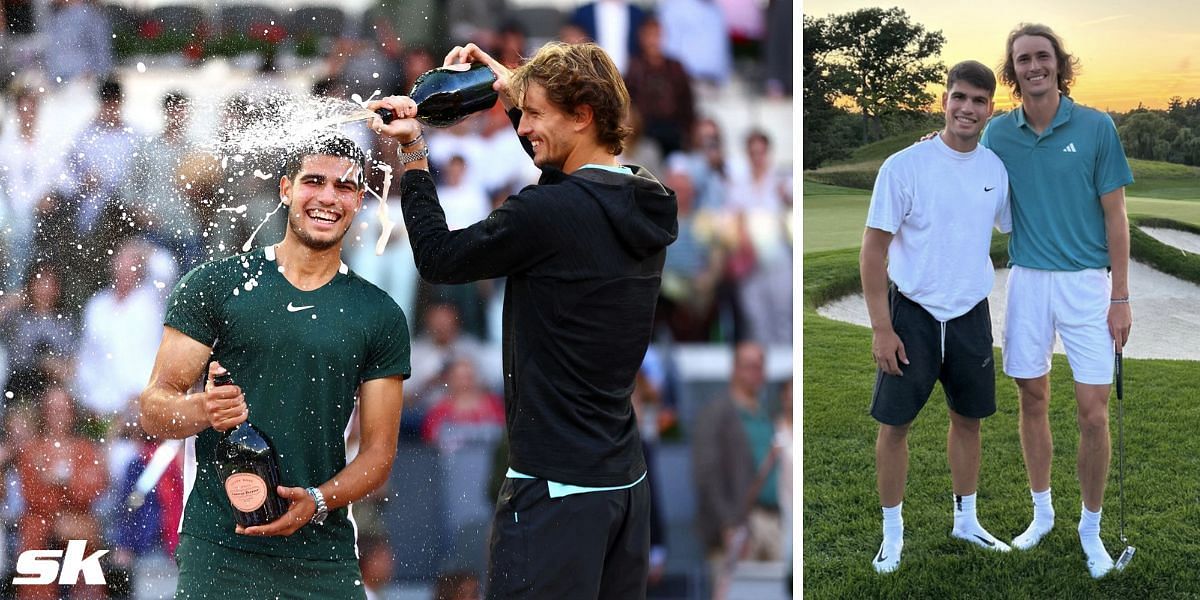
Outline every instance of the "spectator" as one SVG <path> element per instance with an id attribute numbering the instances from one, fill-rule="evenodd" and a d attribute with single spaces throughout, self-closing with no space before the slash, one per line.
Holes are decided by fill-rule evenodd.
<path id="1" fill-rule="evenodd" d="M 473 42 L 484 48 L 494 48 L 497 41 L 497 32 L 501 24 L 498 20 L 507 13 L 507 0 L 447 0 L 445 4 L 446 20 L 449 26 L 449 39 L 457 40 L 457 43 Z"/>
<path id="2" fill-rule="evenodd" d="M 596 0 L 579 6 L 571 15 L 569 22 L 583 31 L 586 36 L 597 43 L 612 59 L 617 68 L 622 74 L 626 73 L 631 58 L 639 53 L 637 38 L 637 33 L 645 14 L 640 7 L 626 0 Z"/>
<path id="3" fill-rule="evenodd" d="M 156 552 L 163 552 L 172 557 L 179 542 L 179 527 L 184 497 L 183 490 L 182 461 L 177 454 L 151 491 L 143 497 L 141 506 L 129 506 L 125 504 L 160 444 L 157 440 L 140 439 L 136 455 L 126 463 L 120 473 L 118 493 L 114 499 L 119 503 L 112 516 L 114 532 L 110 540 L 111 555 L 110 587 L 118 587 L 127 595 L 135 586 L 136 571 L 134 567 L 136 560 Z M 180 445 L 179 441 L 169 441 L 170 444 Z"/>
<path id="4" fill-rule="evenodd" d="M 498 156 L 512 156 L 524 151 L 519 138 L 511 134 L 512 125 L 500 102 L 485 114 L 486 118 L 482 119 L 481 143 L 479 149 L 484 160 L 475 160 L 468 165 L 472 174 L 476 174 L 486 189 L 493 203 L 493 208 L 523 187 L 536 183 L 541 172 L 529 162 L 516 160 L 493 160 Z"/>
<path id="5" fill-rule="evenodd" d="M 737 55 L 753 54 L 763 39 L 766 31 L 765 14 L 761 0 L 716 0 L 726 23 L 728 34 Z"/>
<path id="6" fill-rule="evenodd" d="M 793 554 L 793 543 L 792 545 L 794 499 L 793 488 L 793 442 L 794 438 L 792 397 L 793 379 L 789 378 L 781 386 L 779 394 L 779 408 L 775 421 L 775 434 L 773 442 L 777 452 L 779 473 L 778 488 L 783 547 L 782 553 L 785 564 L 788 565 L 786 587 L 790 594 L 791 586 Z"/>
<path id="7" fill-rule="evenodd" d="M 495 444 L 503 434 L 505 419 L 503 401 L 500 396 L 481 387 L 473 360 L 467 357 L 454 358 L 447 370 L 446 379 L 446 391 L 426 415 L 422 430 L 422 437 L 425 442 L 446 452 L 452 452 L 465 444 L 479 443 L 490 446 Z"/>
<path id="8" fill-rule="evenodd" d="M 139 143 L 134 164 L 123 195 L 139 208 L 136 215 L 150 239 L 170 250 L 185 271 L 203 261 L 200 236 L 202 228 L 193 205 L 185 199 L 186 184 L 180 185 L 177 178 L 178 166 L 195 150 L 187 135 L 191 119 L 191 101 L 183 92 L 172 91 L 164 95 L 161 106 L 164 125 L 160 135 Z"/>
<path id="9" fill-rule="evenodd" d="M 527 33 L 523 26 L 515 20 L 509 20 L 500 27 L 496 42 L 496 51 L 493 55 L 500 63 L 510 69 L 518 67 L 524 60 L 527 50 Z"/>
<path id="10" fill-rule="evenodd" d="M 435 583 L 432 600 L 479 600 L 483 597 L 480 580 L 477 574 L 469 571 L 455 571 L 439 575 Z"/>
<path id="11" fill-rule="evenodd" d="M 400 89 L 403 83 L 404 72 L 400 53 L 395 50 L 393 45 L 378 42 L 379 35 L 376 29 L 376 39 L 361 39 L 350 37 L 343 37 L 337 40 L 333 48 L 328 54 L 326 67 L 329 77 L 345 84 L 341 87 L 352 86 L 356 89 L 364 90 L 363 95 L 369 95 L 376 87 L 386 94 L 408 91 Z M 318 94 L 348 99 L 349 93 L 335 94 Z M 362 144 L 358 135 L 354 139 Z"/>
<path id="12" fill-rule="evenodd" d="M 766 69 L 765 91 L 769 97 L 791 96 L 793 85 L 793 59 L 794 49 L 793 14 L 794 7 L 792 0 L 770 0 L 767 9 L 767 23 L 766 38 L 763 52 Z"/>
<path id="13" fill-rule="evenodd" d="M 569 21 L 564 23 L 560 26 L 558 37 L 559 41 L 570 44 L 575 44 L 584 43 L 592 40 L 587 31 L 577 24 Z"/>
<path id="14" fill-rule="evenodd" d="M 403 68 L 404 78 L 400 88 L 407 94 L 412 88 L 416 80 L 420 75 L 437 66 L 433 54 L 426 46 L 411 46 L 403 53 Z"/>
<path id="15" fill-rule="evenodd" d="M 30 262 L 33 245 L 36 206 L 52 189 L 62 167 L 62 151 L 43 127 L 38 125 L 42 96 L 33 85 L 20 85 L 13 95 L 14 122 L 5 127 L 0 139 L 0 223 L 5 224 L 0 231 L 0 249 L 7 259 L 0 267 L 4 272 L 0 278 L 0 284 L 11 288 L 21 285 L 26 266 Z"/>
<path id="16" fill-rule="evenodd" d="M 638 422 L 638 427 L 647 466 L 647 478 L 650 485 L 650 541 L 648 587 L 653 588 L 660 582 L 665 574 L 667 554 L 667 542 L 665 522 L 663 515 L 664 504 L 658 491 L 656 457 L 659 438 L 659 415 L 663 408 L 663 390 L 666 378 L 666 368 L 658 352 L 651 346 L 647 350 L 643 363 L 635 379 L 631 400 Z"/>
<path id="17" fill-rule="evenodd" d="M 358 213 L 352 234 L 348 236 L 344 249 L 347 262 L 356 273 L 387 292 L 397 303 L 406 315 L 415 315 L 418 275 L 402 217 L 398 184 L 389 189 L 387 203 L 389 218 L 392 222 L 390 233 L 382 254 L 376 253 L 380 232 L 378 201 L 369 201 Z M 397 158 L 398 142 L 387 136 L 374 136 L 376 140 L 375 156 L 392 168 L 394 173 L 402 172 Z M 382 172 L 373 168 L 368 177 L 368 187 L 382 191 Z"/>
<path id="18" fill-rule="evenodd" d="M 491 203 L 482 184 L 475 178 L 468 177 L 466 160 L 460 153 L 450 156 L 443 174 L 443 180 L 439 188 L 439 199 L 444 211 L 447 224 L 450 230 L 461 229 L 485 218 L 491 211 Z"/>
<path id="19" fill-rule="evenodd" d="M 173 171 L 177 187 L 180 191 L 181 201 L 186 203 L 194 214 L 199 228 L 200 254 L 203 260 L 234 254 L 249 237 L 253 224 L 247 223 L 247 219 L 227 213 L 217 213 L 224 198 L 218 197 L 218 189 L 223 185 L 230 185 L 222 179 L 222 170 L 216 158 L 207 152 L 196 150 L 184 157 Z"/>
<path id="20" fill-rule="evenodd" d="M 727 185 L 727 169 L 720 127 L 712 118 L 702 118 L 697 120 L 691 134 L 691 142 L 687 156 L 687 160 L 696 194 L 696 210 L 722 211 L 726 203 Z"/>
<path id="21" fill-rule="evenodd" d="M 3 338 L 10 350 L 9 363 L 10 384 L 8 388 L 18 398 L 27 400 L 41 396 L 45 388 L 52 384 L 62 384 L 69 374 L 74 356 L 76 330 L 71 320 L 61 318 L 61 298 L 58 273 L 46 263 L 32 269 L 26 283 L 24 294 L 0 298 L 0 323 L 3 327 Z"/>
<path id="22" fill-rule="evenodd" d="M 112 28 L 102 6 L 92 0 L 56 0 L 45 29 L 46 46 L 44 50 L 44 59 L 48 76 L 57 83 L 66 83 L 82 76 L 99 79 L 108 75 L 113 67 Z"/>
<path id="23" fill-rule="evenodd" d="M 453 303 L 441 302 L 429 306 L 422 317 L 423 330 L 412 343 L 412 374 L 405 387 L 405 393 L 410 402 L 405 406 L 428 410 L 439 397 L 441 389 L 445 385 L 448 368 L 458 356 L 470 358 L 478 365 L 482 365 L 486 357 L 478 339 L 461 331 L 459 310 Z M 484 376 L 485 386 L 490 389 L 497 389 L 499 382 L 492 377 Z"/>
<path id="24" fill-rule="evenodd" d="M 791 244 L 786 227 L 787 211 L 791 204 L 790 181 L 774 170 L 771 164 L 769 139 L 761 130 L 754 130 L 748 134 L 746 141 L 749 169 L 731 178 L 726 207 L 734 216 L 738 238 L 735 243 L 742 247 L 752 247 L 753 258 L 744 265 L 738 278 L 739 301 L 749 326 L 749 337 L 763 344 L 790 344 L 792 340 L 792 304 L 793 300 Z"/>
<path id="25" fill-rule="evenodd" d="M 394 558 L 391 546 L 386 535 L 376 534 L 361 534 L 359 541 L 360 556 L 359 561 L 367 600 L 380 600 L 386 597 L 385 588 L 392 579 L 394 570 Z M 355 504 L 357 516 L 359 504 Z"/>
<path id="26" fill-rule="evenodd" d="M 111 419 L 125 412 L 134 403 L 149 379 L 162 330 L 160 317 L 164 311 L 157 290 L 143 283 L 143 273 L 154 247 L 142 240 L 131 240 L 119 246 L 112 264 L 112 287 L 98 292 L 86 305 L 74 384 L 84 405 L 102 418 Z"/>
<path id="27" fill-rule="evenodd" d="M 691 83 L 682 63 L 663 54 L 662 26 L 656 17 L 650 16 L 643 21 L 637 33 L 640 54 L 631 59 L 625 78 L 632 104 L 641 116 L 645 134 L 657 142 L 663 156 L 669 155 L 683 148 L 685 136 L 691 131 L 695 121 L 694 102 Z"/>
<path id="28" fill-rule="evenodd" d="M 63 549 L 67 540 L 87 539 L 89 552 L 100 547 L 100 525 L 92 511 L 94 504 L 107 485 L 107 475 L 102 462 L 102 451 L 96 443 L 75 433 L 76 407 L 74 401 L 64 388 L 55 386 L 47 390 L 39 402 L 39 439 L 32 440 L 22 449 L 17 460 L 17 467 L 27 508 L 20 522 L 20 549 Z M 22 586 L 17 594 L 20 600 L 46 599 L 60 598 L 58 585 Z"/>
<path id="29" fill-rule="evenodd" d="M 114 214 L 121 187 L 130 175 L 138 138 L 126 124 L 122 115 L 124 98 L 121 83 L 115 79 L 108 79 L 101 83 L 98 94 L 99 110 L 92 123 L 77 136 L 68 155 L 68 176 L 61 188 L 76 200 L 77 211 L 74 217 L 76 232 L 81 235 L 110 234 L 105 228 L 116 226 L 116 223 L 105 223 L 106 219 L 115 220 L 120 218 Z"/>
<path id="30" fill-rule="evenodd" d="M 691 77 L 710 86 L 721 87 L 726 83 L 732 70 L 732 55 L 724 18 L 718 6 L 711 0 L 662 0 L 659 6 L 659 14 L 664 32 L 664 53 L 681 61 Z"/>
<path id="31" fill-rule="evenodd" d="M 9 552 L 17 543 L 20 531 L 17 525 L 24 515 L 26 506 L 17 465 L 19 457 L 32 448 L 38 437 L 35 403 L 32 399 L 26 401 L 9 403 L 0 414 L 0 420 L 3 424 L 0 434 L 0 496 L 0 573 L 8 574 L 13 571 L 14 563 Z M 0 582 L 0 590 L 4 589 L 4 582 Z M 9 533 L 16 533 L 16 537 L 9 537 Z"/>
<path id="32" fill-rule="evenodd" d="M 714 580 L 719 582 L 731 563 L 744 557 L 754 560 L 781 560 L 781 532 L 776 475 L 773 468 L 764 479 L 762 470 L 771 451 L 774 428 L 761 397 L 765 381 L 765 358 L 763 348 L 754 342 L 741 342 L 735 347 L 733 370 L 728 395 L 717 398 L 704 407 L 696 421 L 692 444 L 693 469 L 697 491 L 697 518 L 701 541 L 707 547 Z"/>
<path id="33" fill-rule="evenodd" d="M 711 211 L 696 211 L 695 206 L 695 193 L 690 174 L 685 166 L 677 165 L 666 173 L 665 185 L 676 192 L 678 211 L 678 238 L 668 249 L 664 266 L 657 319 L 661 325 L 667 327 L 673 340 L 680 342 L 708 342 L 717 317 L 717 292 L 724 273 L 725 253 L 715 236 L 715 222 Z"/>
<path id="34" fill-rule="evenodd" d="M 663 155 L 658 141 L 646 137 L 642 116 L 636 108 L 631 107 L 626 117 L 625 124 L 630 130 L 629 136 L 626 138 L 622 154 L 617 157 L 619 163 L 623 165 L 635 165 L 643 167 L 653 173 L 663 173 L 662 164 Z"/>

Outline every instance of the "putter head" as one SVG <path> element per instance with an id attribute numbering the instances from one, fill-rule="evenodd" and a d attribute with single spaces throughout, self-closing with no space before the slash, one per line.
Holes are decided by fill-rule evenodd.
<path id="1" fill-rule="evenodd" d="M 1131 560 L 1136 550 L 1133 546 L 1126 546 L 1124 550 L 1115 562 L 1113 567 L 1117 571 L 1123 571 Z"/>

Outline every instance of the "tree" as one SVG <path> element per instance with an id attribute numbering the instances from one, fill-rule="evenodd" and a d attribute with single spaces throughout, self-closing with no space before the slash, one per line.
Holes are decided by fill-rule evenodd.
<path id="1" fill-rule="evenodd" d="M 1132 157 L 1153 160 L 1165 160 L 1169 146 L 1165 139 L 1172 126 L 1172 122 L 1158 112 L 1148 111 L 1143 110 L 1129 115 L 1118 129 L 1119 134 L 1127 154 Z"/>
<path id="2" fill-rule="evenodd" d="M 846 128 L 848 113 L 833 105 L 843 86 L 839 80 L 840 74 L 831 73 L 827 67 L 826 57 L 834 49 L 826 33 L 828 26 L 828 20 L 805 15 L 803 19 L 803 136 L 803 165 L 805 169 L 815 168 L 827 161 L 846 157 L 855 143 L 853 131 Z"/>
<path id="3" fill-rule="evenodd" d="M 926 110 L 936 97 L 925 89 L 929 84 L 940 82 L 945 72 L 944 64 L 938 59 L 946 37 L 939 31 L 927 31 L 922 25 L 913 23 L 902 9 L 867 8 L 821 20 L 823 41 L 830 49 L 820 56 L 830 82 L 838 85 L 842 94 L 853 99 L 861 112 L 863 127 L 863 144 L 871 141 L 873 131 L 877 136 L 882 130 L 880 118 L 895 113 L 916 113 Z M 805 35 L 810 33 L 806 19 Z"/>

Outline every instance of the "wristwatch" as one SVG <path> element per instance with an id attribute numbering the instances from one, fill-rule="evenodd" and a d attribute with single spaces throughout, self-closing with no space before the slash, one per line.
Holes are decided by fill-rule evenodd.
<path id="1" fill-rule="evenodd" d="M 316 506 L 316 510 L 314 514 L 310 519 L 310 523 L 317 525 L 322 525 L 328 514 L 328 508 L 322 493 L 318 488 L 313 487 L 309 487 L 305 489 L 313 500 Z"/>
<path id="2" fill-rule="evenodd" d="M 399 162 L 403 165 L 427 158 L 431 154 L 427 145 L 424 145 L 416 151 L 410 152 L 404 152 L 399 149 L 397 151 Z"/>

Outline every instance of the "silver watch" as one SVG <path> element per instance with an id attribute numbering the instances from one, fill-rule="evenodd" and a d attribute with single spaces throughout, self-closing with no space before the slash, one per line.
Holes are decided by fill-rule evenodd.
<path id="1" fill-rule="evenodd" d="M 316 506 L 316 510 L 314 514 L 310 519 L 310 523 L 317 525 L 322 525 L 328 514 L 328 508 L 322 493 L 318 488 L 313 487 L 309 487 L 305 489 L 313 500 Z"/>
<path id="2" fill-rule="evenodd" d="M 400 163 L 403 165 L 427 158 L 430 153 L 427 145 L 423 145 L 420 149 L 412 152 L 403 152 L 398 149 L 397 153 Z"/>

